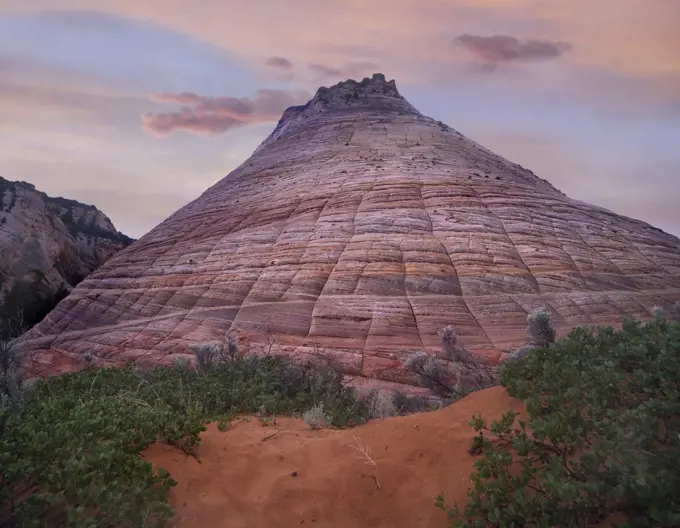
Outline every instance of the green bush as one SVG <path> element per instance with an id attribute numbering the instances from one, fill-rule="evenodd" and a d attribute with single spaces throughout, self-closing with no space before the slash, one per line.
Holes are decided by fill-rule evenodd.
<path id="1" fill-rule="evenodd" d="M 221 427 L 236 413 L 300 414 L 309 407 L 322 404 L 330 424 L 338 426 L 354 425 L 365 420 L 368 411 L 355 400 L 353 391 L 343 385 L 342 378 L 334 371 L 317 366 L 295 364 L 282 357 L 242 357 L 196 369 L 188 362 L 179 362 L 176 368 L 159 368 L 149 371 L 113 367 L 98 369 L 91 365 L 82 372 L 66 374 L 37 382 L 23 394 L 21 409 L 3 405 L 0 414 L 0 526 L 159 526 L 173 514 L 166 500 L 168 492 L 175 483 L 165 470 L 156 471 L 139 456 L 139 452 L 160 439 L 193 454 L 199 442 L 199 434 L 208 420 L 219 420 Z"/>
<path id="2" fill-rule="evenodd" d="M 658 317 L 646 324 L 625 319 L 621 328 L 575 329 L 566 337 L 546 347 L 529 350 L 524 358 L 510 362 L 501 369 L 501 380 L 510 395 L 525 402 L 529 420 L 521 421 L 516 413 L 510 412 L 488 426 L 481 416 L 474 417 L 470 423 L 478 432 L 470 452 L 484 453 L 476 463 L 467 505 L 463 509 L 446 507 L 443 496 L 438 496 L 435 503 L 449 514 L 452 527 L 550 527 L 593 526 L 616 513 L 625 520 L 625 527 L 680 526 L 680 324 Z"/>

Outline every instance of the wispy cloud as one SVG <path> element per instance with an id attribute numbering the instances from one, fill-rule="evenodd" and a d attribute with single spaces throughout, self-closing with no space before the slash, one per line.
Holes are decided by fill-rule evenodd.
<path id="1" fill-rule="evenodd" d="M 557 59 L 573 48 L 569 43 L 542 39 L 526 39 L 522 40 L 510 35 L 502 35 L 484 36 L 468 34 L 462 34 L 455 38 L 454 42 L 468 50 L 482 66 L 491 70 L 501 63 L 539 61 Z"/>
<path id="2" fill-rule="evenodd" d="M 294 65 L 292 61 L 284 57 L 278 56 L 272 56 L 265 61 L 265 65 L 269 67 L 281 69 L 288 70 L 292 69 Z"/>
<path id="3" fill-rule="evenodd" d="M 264 80 L 286 83 L 292 82 L 296 78 L 295 65 L 289 58 L 282 56 L 269 56 L 264 62 L 264 72 L 262 72 Z"/>
<path id="4" fill-rule="evenodd" d="M 163 93 L 150 95 L 152 101 L 160 103 L 173 103 L 186 105 L 178 111 L 161 113 L 146 112 L 142 116 L 142 122 L 145 129 L 155 135 L 164 136 L 178 130 L 200 134 L 219 134 L 240 126 L 277 121 L 287 107 L 307 102 L 312 96 L 306 91 L 263 89 L 257 91 L 255 97 L 209 97 L 187 92 L 176 94 Z"/>

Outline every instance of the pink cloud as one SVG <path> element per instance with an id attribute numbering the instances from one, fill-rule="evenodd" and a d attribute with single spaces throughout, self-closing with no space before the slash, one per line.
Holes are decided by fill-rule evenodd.
<path id="1" fill-rule="evenodd" d="M 188 92 L 176 94 L 164 93 L 151 95 L 150 99 L 155 102 L 164 103 L 174 103 L 185 105 L 179 111 L 158 113 L 147 112 L 142 115 L 143 128 L 155 135 L 165 136 L 177 130 L 201 134 L 218 134 L 245 125 L 277 121 L 286 108 L 306 102 L 312 97 L 308 92 L 266 89 L 258 90 L 254 98 L 246 97 L 207 97 Z"/>
<path id="2" fill-rule="evenodd" d="M 293 69 L 293 63 L 288 59 L 284 57 L 276 56 L 272 56 L 265 61 L 265 65 L 269 67 L 287 70 Z"/>
<path id="3" fill-rule="evenodd" d="M 502 63 L 525 61 L 535 61 L 556 59 L 572 49 L 571 45 L 565 42 L 554 41 L 539 39 L 529 39 L 521 40 L 513 36 L 505 35 L 482 36 L 467 34 L 463 34 L 455 38 L 455 42 L 467 49 L 481 62 L 480 69 L 487 71 L 494 68 L 497 64 Z"/>

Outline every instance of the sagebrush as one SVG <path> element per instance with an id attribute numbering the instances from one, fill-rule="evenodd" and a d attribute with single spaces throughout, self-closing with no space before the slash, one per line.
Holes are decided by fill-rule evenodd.
<path id="1" fill-rule="evenodd" d="M 453 326 L 447 326 L 439 332 L 441 338 L 444 355 L 443 360 L 422 350 L 407 356 L 403 363 L 405 369 L 417 375 L 419 384 L 430 389 L 435 393 L 449 402 L 472 391 L 492 386 L 498 383 L 497 369 L 484 358 L 478 356 L 466 349 Z"/>
<path id="2" fill-rule="evenodd" d="M 322 428 L 327 427 L 330 421 L 329 417 L 324 410 L 323 404 L 316 404 L 309 409 L 303 412 L 303 422 L 313 429 L 318 429 Z"/>
<path id="3" fill-rule="evenodd" d="M 544 308 L 539 308 L 532 311 L 527 317 L 527 327 L 531 340 L 532 344 L 539 346 L 545 346 L 555 341 L 556 337 L 556 331 L 552 324 L 550 312 Z"/>

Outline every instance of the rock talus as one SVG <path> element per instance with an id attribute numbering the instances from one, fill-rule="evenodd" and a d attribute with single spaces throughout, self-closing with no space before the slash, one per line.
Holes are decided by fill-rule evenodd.
<path id="1" fill-rule="evenodd" d="M 250 351 L 272 346 L 276 351 L 298 357 L 319 354 L 331 355 L 348 375 L 398 383 L 409 382 L 400 360 L 417 350 L 440 355 L 439 329 L 452 324 L 468 348 L 494 358 L 526 341 L 526 314 L 539 306 L 550 310 L 559 333 L 580 324 L 616 324 L 625 315 L 647 319 L 653 306 L 668 307 L 680 297 L 680 240 L 650 225 L 568 197 L 530 171 L 499 157 L 441 122 L 422 115 L 399 94 L 394 83 L 377 74 L 371 78 L 320 89 L 307 105 L 288 108 L 272 133 L 242 165 L 90 275 L 54 311 L 23 340 L 26 368 L 33 374 L 76 368 L 86 351 L 108 362 L 170 363 L 177 354 L 187 354 L 192 343 L 220 338 L 228 331 L 237 332 Z"/>

